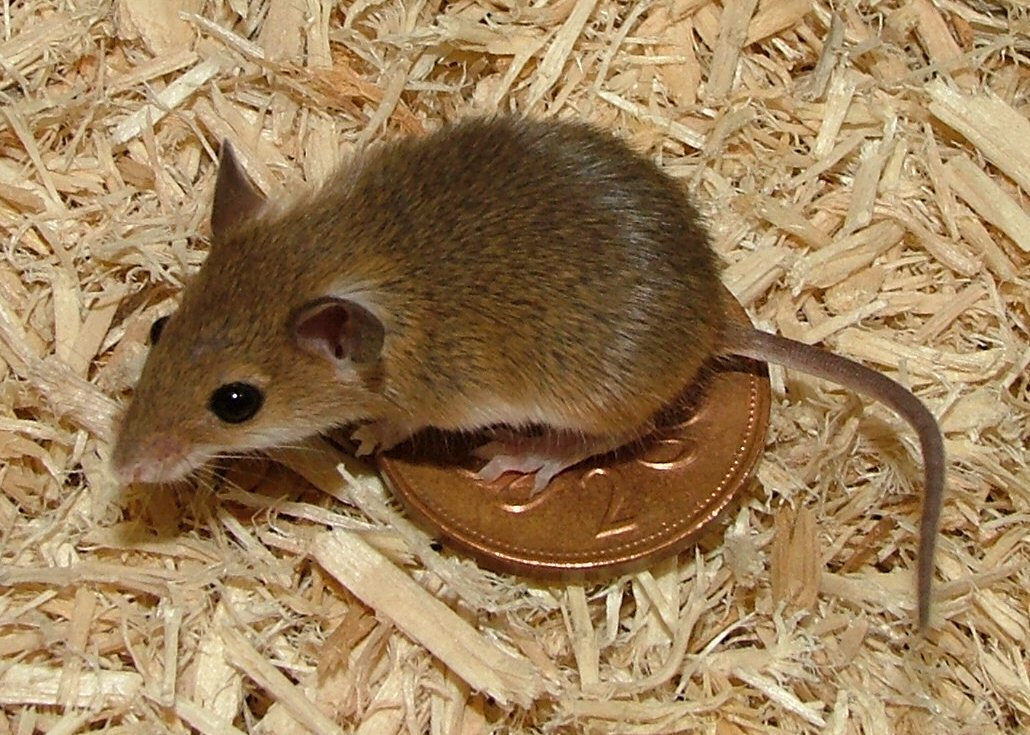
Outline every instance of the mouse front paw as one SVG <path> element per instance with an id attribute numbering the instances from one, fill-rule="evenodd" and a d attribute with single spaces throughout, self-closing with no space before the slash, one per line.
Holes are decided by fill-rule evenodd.
<path id="1" fill-rule="evenodd" d="M 359 444 L 355 453 L 358 457 L 370 455 L 377 450 L 382 451 L 389 450 L 409 437 L 412 432 L 391 422 L 383 421 L 374 421 L 357 428 L 351 435 L 351 439 Z"/>

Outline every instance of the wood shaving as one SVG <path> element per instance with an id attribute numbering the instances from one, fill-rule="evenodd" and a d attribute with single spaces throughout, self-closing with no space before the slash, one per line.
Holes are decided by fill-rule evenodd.
<path id="1" fill-rule="evenodd" d="M 170 732 L 231 733 L 1010 733 L 1030 731 L 1030 150 L 1030 6 L 1020 0 L 676 0 L 446 3 L 308 0 L 37 0 L 0 3 L 0 670 L 0 733 Z M 695 548 L 637 574 L 590 586 L 544 584 L 488 572 L 434 542 L 401 514 L 372 470 L 322 440 L 232 464 L 223 476 L 181 488 L 118 488 L 107 467 L 115 418 L 145 358 L 147 331 L 203 260 L 217 146 L 229 138 L 259 189 L 272 194 L 320 182 L 349 152 L 376 141 L 420 133 L 467 114 L 509 109 L 594 122 L 623 136 L 688 186 L 706 215 L 728 284 L 759 325 L 863 361 L 911 386 L 941 420 L 950 458 L 932 629 L 925 640 L 913 635 L 913 578 L 920 461 L 908 429 L 882 408 L 820 381 L 774 369 L 775 398 L 766 456 L 737 511 Z"/>

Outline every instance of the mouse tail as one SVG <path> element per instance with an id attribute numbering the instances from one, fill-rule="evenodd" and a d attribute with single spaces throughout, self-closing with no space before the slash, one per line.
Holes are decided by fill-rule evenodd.
<path id="1" fill-rule="evenodd" d="M 921 512 L 917 570 L 918 622 L 920 631 L 925 632 L 929 624 L 935 550 L 943 500 L 945 465 L 945 454 L 942 435 L 935 417 L 918 398 L 900 384 L 880 373 L 851 360 L 810 345 L 750 328 L 740 328 L 728 325 L 724 334 L 723 352 L 774 363 L 842 385 L 884 403 L 909 423 L 918 435 L 924 466 L 924 495 Z"/>

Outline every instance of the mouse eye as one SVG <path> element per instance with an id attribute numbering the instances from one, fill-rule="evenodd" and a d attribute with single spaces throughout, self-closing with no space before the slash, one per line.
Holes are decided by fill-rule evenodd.
<path id="1" fill-rule="evenodd" d="M 152 345 L 157 343 L 168 320 L 169 316 L 161 316 L 152 323 L 149 333 L 149 340 Z"/>
<path id="2" fill-rule="evenodd" d="M 247 383 L 237 382 L 220 386 L 212 393 L 209 403 L 209 409 L 221 420 L 227 423 L 234 424 L 241 423 L 248 420 L 254 416 L 262 406 L 264 398 L 260 389 Z"/>

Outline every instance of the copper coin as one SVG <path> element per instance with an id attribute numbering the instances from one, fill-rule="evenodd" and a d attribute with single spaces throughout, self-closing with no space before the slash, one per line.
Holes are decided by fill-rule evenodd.
<path id="1" fill-rule="evenodd" d="M 389 486 L 414 517 L 427 525 L 446 543 L 474 557 L 485 568 L 538 578 L 563 580 L 609 576 L 646 566 L 677 552 L 693 541 L 719 516 L 750 477 L 763 448 L 768 425 L 770 394 L 765 364 L 742 360 L 714 366 L 653 435 L 636 446 L 595 458 L 560 473 L 541 493 L 532 493 L 533 477 L 509 473 L 488 484 L 474 475 L 485 462 L 470 455 L 471 449 L 488 440 L 483 437 L 460 440 L 451 435 L 420 434 L 415 439 L 380 456 L 379 466 Z M 733 317 L 749 324 L 743 309 L 732 299 Z"/>

